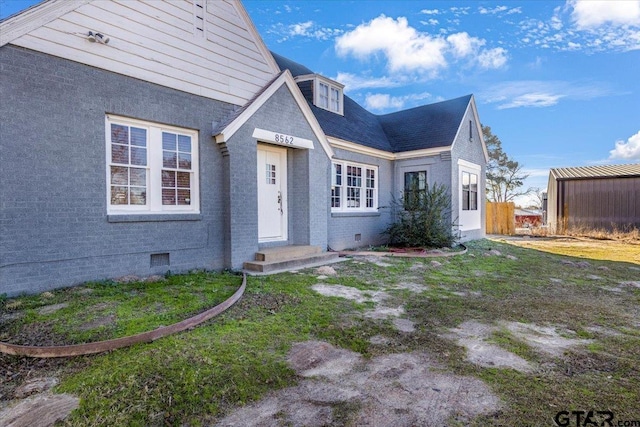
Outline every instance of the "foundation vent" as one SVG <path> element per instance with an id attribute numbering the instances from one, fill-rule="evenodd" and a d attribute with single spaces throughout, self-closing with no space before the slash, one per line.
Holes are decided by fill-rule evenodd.
<path id="1" fill-rule="evenodd" d="M 154 267 L 169 266 L 170 264 L 170 257 L 169 253 L 159 253 L 157 254 L 151 254 L 150 257 L 150 267 Z"/>

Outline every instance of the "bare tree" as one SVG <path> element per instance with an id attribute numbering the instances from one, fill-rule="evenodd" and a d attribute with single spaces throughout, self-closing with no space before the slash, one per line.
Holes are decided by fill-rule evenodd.
<path id="1" fill-rule="evenodd" d="M 533 189 L 521 190 L 525 180 L 529 175 L 522 172 L 523 166 L 516 161 L 511 159 L 503 150 L 500 139 L 492 133 L 490 126 L 482 126 L 483 135 L 484 141 L 487 147 L 489 158 L 489 162 L 487 166 L 487 177 L 486 190 L 488 201 L 497 202 L 508 202 L 519 196 L 529 194 Z"/>

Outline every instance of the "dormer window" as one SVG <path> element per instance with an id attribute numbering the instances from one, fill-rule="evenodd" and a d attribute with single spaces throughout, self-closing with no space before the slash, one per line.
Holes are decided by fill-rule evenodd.
<path id="1" fill-rule="evenodd" d="M 343 94 L 344 85 L 332 80 L 317 74 L 307 74 L 295 77 L 295 80 L 298 84 L 307 100 L 312 102 L 315 106 L 340 115 L 344 115 Z"/>
<path id="2" fill-rule="evenodd" d="M 314 103 L 317 107 L 342 115 L 343 113 L 343 86 L 338 83 L 322 77 L 318 75 L 315 75 L 315 96 Z"/>
<path id="3" fill-rule="evenodd" d="M 318 106 L 325 109 L 329 109 L 329 86 L 326 84 L 320 82 L 318 85 L 319 90 L 318 91 Z M 333 87 L 332 90 L 333 92 Z"/>

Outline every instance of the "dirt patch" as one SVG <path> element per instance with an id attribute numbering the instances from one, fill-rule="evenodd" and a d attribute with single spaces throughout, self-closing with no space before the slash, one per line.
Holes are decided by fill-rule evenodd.
<path id="1" fill-rule="evenodd" d="M 354 287 L 339 285 L 329 285 L 320 283 L 312 286 L 313 290 L 325 296 L 333 296 L 342 298 L 352 300 L 358 303 L 371 302 L 379 302 L 389 297 L 388 294 L 382 291 L 362 291 Z"/>
<path id="2" fill-rule="evenodd" d="M 0 419 L 3 423 L 2 426 L 13 427 L 34 427 L 32 426 L 45 427 L 52 426 L 58 421 L 64 420 L 71 412 L 79 406 L 79 398 L 68 394 L 59 394 L 43 393 L 29 398 L 17 401 L 17 403 L 10 405 L 0 412 Z"/>
<path id="3" fill-rule="evenodd" d="M 294 345 L 290 352 L 288 360 L 294 370 L 300 375 L 307 378 L 297 386 L 271 393 L 267 398 L 242 408 L 220 421 L 217 425 L 263 426 L 268 425 L 316 426 L 337 424 L 337 408 L 344 412 L 348 407 L 347 414 L 341 413 L 340 424 L 379 426 L 443 426 L 452 415 L 463 422 L 481 414 L 493 412 L 499 408 L 499 400 L 484 383 L 474 378 L 442 373 L 442 368 L 425 353 L 394 354 L 377 357 L 367 362 L 359 354 L 336 348 L 325 342 L 313 341 Z M 337 364 L 336 360 L 347 360 L 347 364 Z M 313 371 L 314 379 L 308 378 Z"/>
<path id="4" fill-rule="evenodd" d="M 45 315 L 54 313 L 64 308 L 68 307 L 69 303 L 59 303 L 61 304 L 56 304 L 44 306 L 37 310 L 40 315 Z"/>
<path id="5" fill-rule="evenodd" d="M 282 293 L 278 294 L 256 293 L 245 293 L 242 298 L 222 316 L 231 316 L 234 318 L 245 318 L 249 311 L 256 310 L 266 314 L 274 314 L 286 307 L 299 304 L 300 300 L 299 298 Z"/>
<path id="6" fill-rule="evenodd" d="M 111 315 L 101 316 L 88 322 L 79 325 L 77 329 L 81 331 L 86 331 L 97 328 L 101 327 L 105 327 L 114 325 L 116 321 L 116 316 L 113 314 L 109 314 Z"/>
<path id="7" fill-rule="evenodd" d="M 329 266 L 322 266 L 318 268 L 317 267 L 316 272 L 317 274 L 327 276 L 336 276 L 337 274 L 336 270 L 333 267 Z"/>
<path id="8" fill-rule="evenodd" d="M 461 346 L 467 348 L 467 360 L 474 364 L 485 367 L 508 368 L 523 372 L 531 372 L 535 367 L 526 360 L 514 354 L 503 349 L 497 345 L 487 342 L 493 332 L 498 331 L 497 327 L 471 320 L 463 323 L 456 328 L 450 330 L 449 334 L 444 335 L 445 338 L 454 339 Z"/>
<path id="9" fill-rule="evenodd" d="M 393 320 L 393 324 L 395 328 L 399 331 L 403 332 L 410 333 L 415 331 L 415 323 L 409 319 L 397 318 Z"/>
<path id="10" fill-rule="evenodd" d="M 421 284 L 410 282 L 401 282 L 394 286 L 395 289 L 405 289 L 415 293 L 421 293 L 430 289 L 430 287 L 423 284 Z"/>
<path id="11" fill-rule="evenodd" d="M 577 338 L 576 333 L 572 331 L 558 327 L 552 326 L 545 327 L 517 322 L 503 322 L 503 324 L 513 335 L 522 340 L 538 351 L 551 356 L 562 356 L 567 349 L 591 343 L 594 340 L 583 339 Z"/>
<path id="12" fill-rule="evenodd" d="M 46 391 L 52 388 L 58 384 L 58 379 L 53 377 L 46 377 L 42 378 L 33 378 L 27 381 L 17 388 L 14 392 L 14 397 L 18 399 L 26 398 L 28 396 Z"/>

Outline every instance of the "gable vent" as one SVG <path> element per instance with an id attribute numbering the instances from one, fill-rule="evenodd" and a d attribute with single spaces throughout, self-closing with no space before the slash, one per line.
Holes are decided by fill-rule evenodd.
<path id="1" fill-rule="evenodd" d="M 206 0 L 194 0 L 194 32 L 195 36 L 200 37 L 204 37 L 205 31 L 205 27 L 206 19 L 205 21 L 206 7 Z"/>

